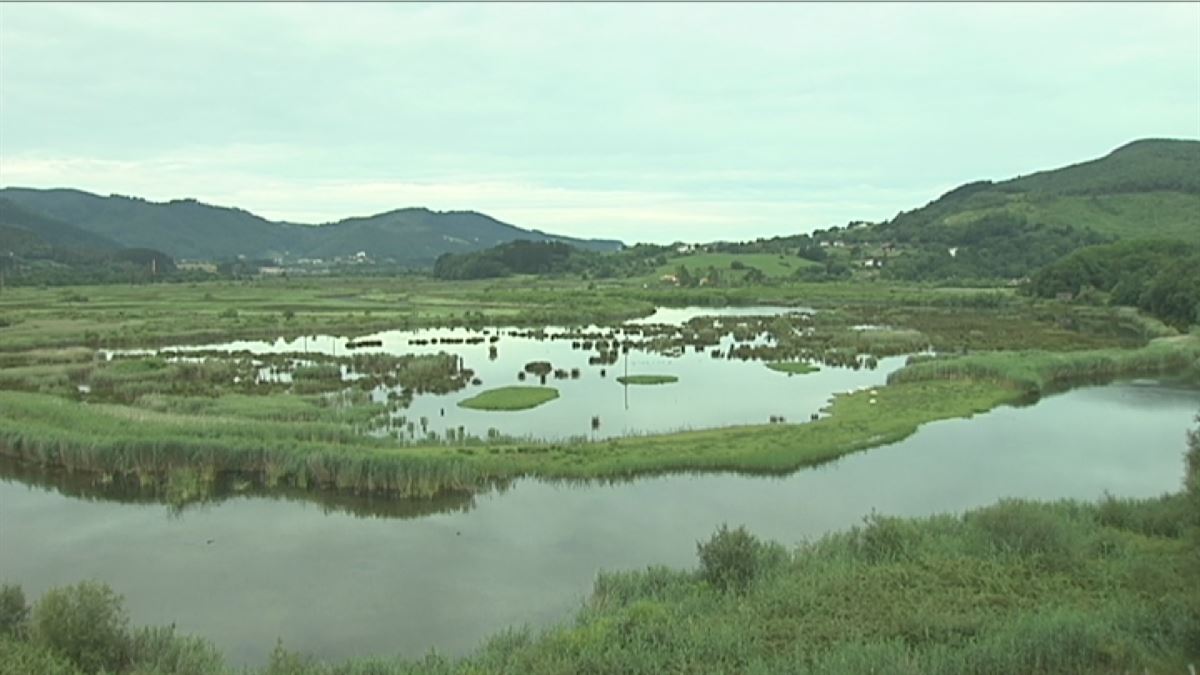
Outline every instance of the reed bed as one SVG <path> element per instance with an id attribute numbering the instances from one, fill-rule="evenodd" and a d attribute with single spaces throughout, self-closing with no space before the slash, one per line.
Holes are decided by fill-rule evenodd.
<path id="1" fill-rule="evenodd" d="M 1008 383 L 1030 394 L 1039 394 L 1076 383 L 1101 382 L 1129 376 L 1184 375 L 1200 358 L 1200 339 L 1188 336 L 1155 339 L 1145 347 L 1127 350 L 1111 349 L 1065 352 L 1026 351 L 1014 352 L 996 352 L 917 360 L 889 375 L 889 384 L 925 381 L 965 379 Z"/>

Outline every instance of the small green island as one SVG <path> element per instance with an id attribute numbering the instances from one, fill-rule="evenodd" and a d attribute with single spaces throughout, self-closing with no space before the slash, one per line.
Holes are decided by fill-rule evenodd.
<path id="1" fill-rule="evenodd" d="M 627 376 L 622 376 L 615 378 L 619 383 L 629 385 L 656 385 L 674 383 L 678 381 L 678 377 L 671 375 L 631 375 Z"/>
<path id="2" fill-rule="evenodd" d="M 799 361 L 775 361 L 766 363 L 766 367 L 776 371 L 786 373 L 790 376 L 807 374 L 819 371 L 820 368 L 807 362 Z"/>
<path id="3" fill-rule="evenodd" d="M 485 391 L 473 397 L 459 402 L 459 407 L 478 410 L 501 411 L 514 411 L 531 409 L 560 397 L 557 389 L 549 387 L 531 386 L 508 386 Z"/>

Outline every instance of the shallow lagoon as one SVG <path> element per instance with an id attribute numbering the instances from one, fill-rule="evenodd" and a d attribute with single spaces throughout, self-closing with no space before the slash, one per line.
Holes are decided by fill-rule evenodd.
<path id="1" fill-rule="evenodd" d="M 163 506 L 82 499 L 27 485 L 12 477 L 0 481 L 0 576 L 36 596 L 48 587 L 88 578 L 104 580 L 126 596 L 135 623 L 167 623 L 212 638 L 234 663 L 262 663 L 276 639 L 331 660 L 367 654 L 419 656 L 430 648 L 459 654 L 508 625 L 542 626 L 568 618 L 589 591 L 598 570 L 633 569 L 652 564 L 692 567 L 696 541 L 707 538 L 720 523 L 745 524 L 758 535 L 792 544 L 856 524 L 872 510 L 896 516 L 956 512 L 1008 497 L 1097 499 L 1105 493 L 1144 498 L 1180 488 L 1184 437 L 1200 404 L 1200 391 L 1144 382 L 1078 389 L 1022 408 L 1003 407 L 970 420 L 949 420 L 926 425 L 911 438 L 778 479 L 725 474 L 665 476 L 615 484 L 558 484 L 530 480 L 418 518 L 362 518 L 311 503 L 249 496 L 175 513 Z"/>
<path id="2" fill-rule="evenodd" d="M 589 364 L 596 351 L 579 348 L 578 332 L 589 332 L 623 338 L 622 328 L 590 327 L 580 329 L 548 328 L 535 337 L 526 329 L 492 327 L 484 329 L 448 328 L 386 331 L 355 338 L 380 344 L 348 351 L 346 338 L 334 336 L 304 337 L 292 340 L 240 341 L 176 348 L 171 351 L 212 350 L 260 354 L 299 353 L 345 354 L 352 353 L 425 354 L 448 353 L 461 357 L 463 367 L 472 370 L 480 383 L 446 394 L 420 394 L 394 416 L 399 425 L 393 431 L 403 440 L 422 440 L 430 431 L 443 438 L 448 430 L 485 439 L 491 435 L 546 440 L 563 440 L 579 437 L 595 439 L 769 422 L 774 418 L 801 423 L 820 411 L 836 393 L 885 384 L 887 375 L 904 364 L 904 357 L 881 359 L 875 369 L 822 366 L 821 371 L 797 377 L 770 370 L 760 361 L 712 357 L 714 349 L 726 354 L 733 345 L 765 342 L 767 336 L 760 333 L 740 342 L 731 334 L 722 335 L 718 346 L 669 355 L 646 348 L 633 347 L 613 364 Z M 485 390 L 504 386 L 541 383 L 535 375 L 517 375 L 529 361 L 549 361 L 555 369 L 578 370 L 579 377 L 547 377 L 544 385 L 558 388 L 560 397 L 536 408 L 522 411 L 490 411 L 462 409 L 457 404 Z M 647 326 L 677 326 L 701 316 L 723 317 L 729 327 L 742 317 L 811 314 L 808 308 L 763 306 L 731 308 L 659 308 L 654 314 L 626 325 L 642 331 Z M 627 374 L 675 375 L 679 382 L 653 387 L 621 385 L 615 378 Z M 386 403 L 389 391 L 381 388 L 371 394 L 376 402 Z M 594 416 L 600 420 L 597 429 L 592 426 Z M 410 434 L 406 422 L 415 423 Z"/>

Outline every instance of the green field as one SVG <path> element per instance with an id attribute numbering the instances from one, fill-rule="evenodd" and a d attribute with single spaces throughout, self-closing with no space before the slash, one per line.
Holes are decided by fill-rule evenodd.
<path id="1" fill-rule="evenodd" d="M 732 269 L 735 262 L 745 266 L 759 269 L 768 277 L 787 277 L 793 275 L 796 270 L 816 264 L 806 259 L 795 256 L 788 256 L 773 254 L 706 253 L 700 252 L 691 254 L 671 256 L 666 263 L 655 272 L 659 277 L 675 273 L 680 265 L 686 266 L 694 276 L 712 266 L 722 274 L 741 279 L 745 274 L 745 270 Z"/>
<path id="2" fill-rule="evenodd" d="M 457 403 L 460 407 L 481 410 L 506 411 L 514 411 L 532 409 L 557 398 L 559 394 L 558 390 L 550 387 L 524 386 L 507 386 L 488 390 Z"/>
<path id="3" fill-rule="evenodd" d="M 619 383 L 631 385 L 657 385 L 677 382 L 679 378 L 672 375 L 655 375 L 646 374 L 642 375 L 619 376 L 616 379 Z"/>

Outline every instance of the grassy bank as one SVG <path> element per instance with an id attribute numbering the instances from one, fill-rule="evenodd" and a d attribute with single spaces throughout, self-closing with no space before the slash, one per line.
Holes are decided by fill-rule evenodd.
<path id="1" fill-rule="evenodd" d="M 1144 672 L 1183 672 L 1200 664 L 1200 481 L 1200 436 L 1191 435 L 1185 492 L 1146 500 L 1107 499 L 1098 503 L 1006 501 L 964 514 L 912 519 L 872 516 L 850 531 L 831 534 L 793 551 L 759 540 L 744 530 L 723 528 L 697 547 L 698 566 L 688 571 L 654 567 L 639 571 L 600 574 L 588 601 L 571 621 L 540 634 L 518 629 L 500 633 L 467 657 L 456 661 L 432 655 L 414 662 L 379 659 L 327 665 L 277 646 L 261 675 L 320 675 L 645 673 L 800 673 L 850 675 L 871 673 L 954 674 Z M 163 628 L 129 629 L 119 597 L 95 583 L 48 591 L 30 610 L 17 587 L 0 590 L 0 673 L 92 673 L 103 667 L 113 672 L 206 675 L 230 672 L 211 643 Z"/>
<path id="2" fill-rule="evenodd" d="M 506 386 L 485 391 L 458 403 L 460 407 L 471 409 L 497 411 L 515 411 L 531 409 L 558 398 L 559 394 L 558 390 L 550 387 L 528 386 Z"/>

